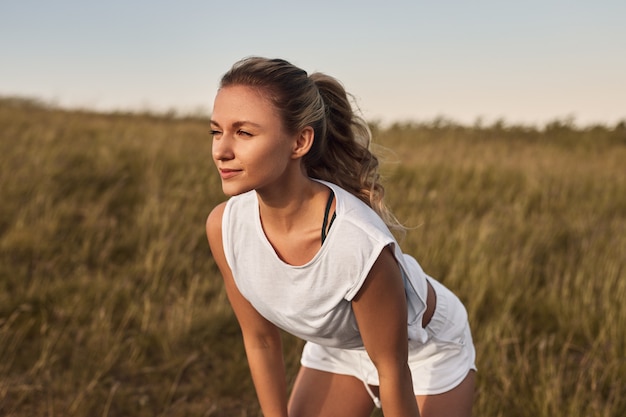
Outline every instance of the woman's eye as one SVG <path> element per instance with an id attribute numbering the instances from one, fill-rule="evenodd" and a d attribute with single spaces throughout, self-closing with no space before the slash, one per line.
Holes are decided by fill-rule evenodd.
<path id="1" fill-rule="evenodd" d="M 221 132 L 217 130 L 211 130 L 210 133 L 210 135 L 215 136 L 220 134 Z"/>
<path id="2" fill-rule="evenodd" d="M 252 134 L 246 131 L 242 130 L 238 130 L 237 134 L 244 136 L 252 136 Z"/>

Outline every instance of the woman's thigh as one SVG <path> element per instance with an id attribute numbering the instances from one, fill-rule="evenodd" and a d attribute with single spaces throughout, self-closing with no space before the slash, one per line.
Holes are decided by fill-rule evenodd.
<path id="1" fill-rule="evenodd" d="M 289 403 L 289 417 L 331 417 L 340 416 L 369 417 L 374 407 L 373 401 L 367 392 L 362 381 L 354 377 L 317 370 L 301 366 L 294 385 Z"/>
<path id="2" fill-rule="evenodd" d="M 475 378 L 476 371 L 471 370 L 462 382 L 450 391 L 441 394 L 431 395 L 416 395 L 421 417 L 434 417 L 439 416 L 462 417 L 470 417 L 472 413 L 472 407 L 474 400 Z"/>

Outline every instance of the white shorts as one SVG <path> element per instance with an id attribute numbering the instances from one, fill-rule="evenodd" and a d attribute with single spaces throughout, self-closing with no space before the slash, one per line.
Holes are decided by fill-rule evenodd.
<path id="1" fill-rule="evenodd" d="M 475 350 L 465 308 L 459 299 L 450 291 L 437 281 L 429 279 L 437 295 L 436 309 L 433 316 L 426 328 L 430 336 L 426 344 L 409 340 L 409 354 L 408 363 L 411 370 L 415 395 L 431 395 L 449 391 L 462 382 L 470 370 L 476 370 L 475 361 Z M 327 347 L 308 342 L 304 346 L 301 363 L 305 367 L 333 373 L 354 376 L 369 385 L 378 386 L 379 382 L 377 370 L 364 349 L 346 349 Z"/>

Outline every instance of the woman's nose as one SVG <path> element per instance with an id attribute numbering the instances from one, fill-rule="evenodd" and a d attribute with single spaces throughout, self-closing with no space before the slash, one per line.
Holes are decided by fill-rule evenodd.
<path id="1" fill-rule="evenodd" d="M 235 156 L 232 149 L 232 144 L 229 138 L 225 135 L 221 135 L 220 138 L 214 138 L 212 144 L 212 155 L 215 160 L 226 160 L 231 159 Z"/>

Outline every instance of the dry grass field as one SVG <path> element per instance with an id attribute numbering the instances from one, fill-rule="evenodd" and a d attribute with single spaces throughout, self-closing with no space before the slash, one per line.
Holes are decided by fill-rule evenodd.
<path id="1" fill-rule="evenodd" d="M 10 417 L 260 416 L 237 327 L 204 236 L 204 221 L 212 206 L 224 199 L 211 159 L 207 119 L 149 114 L 104 114 L 56 109 L 30 100 L 4 98 L 0 104 L 0 415 Z M 442 119 L 424 123 L 374 127 L 376 146 L 382 157 L 389 205 L 410 229 L 401 242 L 405 250 L 415 255 L 426 271 L 455 291 L 467 305 L 477 347 L 478 385 L 474 415 L 484 417 L 625 416 L 626 405 L 626 125 L 577 127 L 566 121 L 556 121 L 540 128 L 508 125 L 460 126 Z M 293 380 L 302 343 L 285 334 L 285 352 L 289 381 Z"/>

